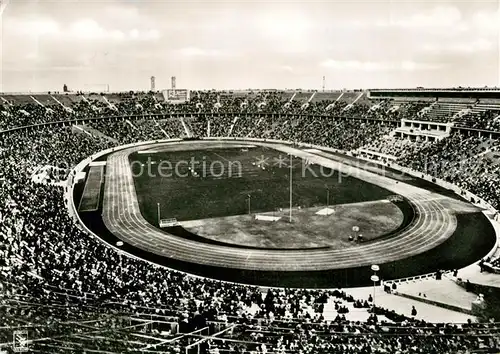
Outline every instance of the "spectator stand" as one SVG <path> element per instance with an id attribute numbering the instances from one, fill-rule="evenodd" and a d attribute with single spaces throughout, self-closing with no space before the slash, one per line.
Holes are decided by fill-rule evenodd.
<path id="1" fill-rule="evenodd" d="M 96 301 L 96 304 L 103 304 L 101 297 L 115 299 L 127 305 L 121 309 L 125 314 L 126 321 L 117 328 L 125 328 L 125 332 L 120 330 L 105 331 L 118 326 L 103 322 L 102 328 L 92 328 L 91 335 L 68 333 L 57 327 L 51 327 L 58 333 L 72 340 L 52 338 L 49 343 L 36 342 L 35 352 L 75 352 L 67 345 L 75 345 L 86 350 L 109 350 L 113 352 L 122 352 L 144 348 L 144 344 L 148 345 L 146 337 L 142 336 L 139 344 L 134 336 L 127 331 L 127 320 L 131 321 L 141 304 L 148 304 L 147 308 L 140 308 L 140 316 L 149 316 L 159 318 L 155 312 L 161 312 L 171 308 L 178 312 L 188 308 L 191 315 L 195 313 L 194 308 L 190 303 L 196 290 L 202 288 L 212 291 L 211 289 L 225 289 L 220 306 L 232 315 L 235 311 L 227 306 L 231 303 L 229 294 L 239 291 L 243 293 L 255 291 L 253 287 L 243 287 L 236 284 L 231 285 L 193 277 L 182 276 L 174 272 L 160 271 L 142 273 L 138 270 L 144 268 L 143 262 L 135 260 L 125 260 L 125 263 L 139 274 L 147 274 L 148 284 L 155 284 L 155 296 L 161 296 L 160 304 L 153 302 L 149 291 L 140 282 L 142 277 L 135 277 L 132 283 L 124 282 L 116 278 L 118 259 L 114 254 L 118 250 L 108 253 L 108 247 L 102 248 L 77 234 L 61 212 L 62 203 L 57 203 L 62 195 L 60 190 L 48 185 L 33 186 L 26 183 L 25 178 L 15 181 L 28 196 L 37 196 L 35 203 L 30 203 L 30 217 L 46 226 L 50 226 L 43 219 L 50 220 L 55 217 L 56 222 L 48 235 L 33 233 L 21 235 L 31 249 L 36 234 L 44 251 L 49 250 L 60 256 L 41 268 L 45 271 L 39 274 L 31 272 L 33 276 L 26 276 L 27 273 L 22 273 L 23 285 L 15 284 L 9 285 L 6 281 L 2 281 L 2 287 L 8 287 L 8 295 L 30 300 L 23 293 L 29 289 L 29 293 L 38 295 L 32 308 L 49 309 L 40 305 L 40 301 L 51 301 L 52 305 L 50 312 L 16 312 L 15 317 L 2 315 L 2 318 L 33 318 L 35 323 L 40 319 L 57 317 L 67 313 L 55 304 L 60 303 L 74 311 L 75 305 L 79 306 L 88 301 Z M 400 343 L 395 342 L 388 337 L 381 336 L 385 327 L 378 326 L 367 331 L 355 332 L 360 339 L 344 334 L 354 327 L 353 323 L 345 322 L 341 330 L 333 334 L 315 335 L 312 330 L 317 333 L 322 330 L 323 322 L 310 328 L 305 325 L 298 328 L 296 333 L 290 335 L 290 328 L 285 328 L 288 339 L 285 339 L 288 347 L 314 353 L 325 351 L 329 353 L 366 350 L 367 346 L 386 351 L 390 348 L 400 347 Z M 452 342 L 444 335 L 428 330 L 420 323 L 408 318 L 409 323 L 415 323 L 411 326 L 394 326 L 399 330 L 405 329 L 407 336 L 398 335 L 402 341 L 412 336 L 414 341 L 425 337 L 421 336 L 422 330 L 426 336 L 418 345 L 428 353 L 435 351 L 442 352 L 446 349 L 455 348 L 478 348 L 480 344 L 474 339 L 482 337 L 489 340 L 492 336 L 493 325 L 485 329 L 479 326 L 472 326 L 470 331 L 450 334 L 455 338 Z M 76 144 L 72 145 L 64 130 L 54 137 L 64 143 L 53 148 L 54 152 L 46 158 L 42 155 L 50 148 L 44 142 L 33 144 L 34 154 L 31 150 L 31 156 L 24 155 L 29 166 L 39 166 L 41 161 L 51 162 L 58 156 L 66 156 L 72 165 L 93 152 L 109 148 L 110 144 L 95 138 L 90 141 L 86 135 L 78 136 Z M 39 135 L 57 134 L 56 127 L 72 125 L 70 118 L 61 121 L 53 127 L 44 121 L 35 127 L 11 131 L 4 142 L 9 143 L 19 138 L 21 130 L 25 138 L 32 139 Z M 270 345 L 268 349 L 284 349 L 281 341 L 276 339 L 276 334 L 284 333 L 274 326 L 264 323 L 261 333 Z M 58 260 L 68 260 L 70 265 L 74 266 L 80 254 L 84 256 L 86 261 L 82 270 L 88 271 L 85 275 L 87 280 L 73 269 L 64 267 L 65 263 Z M 180 287 L 181 292 L 171 297 L 165 297 L 165 289 L 160 281 L 168 279 L 168 289 Z M 101 251 L 110 269 L 97 268 L 91 270 L 87 265 L 97 264 L 102 265 L 101 261 L 96 261 Z M 164 346 L 166 352 L 175 351 L 188 344 L 188 340 L 175 344 Z M 289 302 L 292 294 L 307 294 L 307 290 L 286 291 L 283 296 Z M 38 201 L 50 203 L 49 211 L 56 211 L 52 215 L 39 207 Z M 50 290 L 46 287 L 59 283 L 68 284 L 76 288 L 59 287 Z M 250 341 L 244 350 L 254 350 L 256 341 Z M 18 200 L 19 207 L 24 213 L 26 201 Z M 45 325 L 44 332 L 38 332 L 38 339 L 43 339 L 48 329 Z M 9 225 L 13 215 L 5 214 L 2 208 L 2 220 L 7 216 Z M 23 250 L 17 254 L 25 260 L 30 259 Z M 102 286 L 102 277 L 111 282 L 107 288 Z M 13 279 L 19 276 L 18 269 L 23 269 L 16 266 L 12 268 L 15 272 Z M 218 298 L 207 291 L 207 299 Z M 15 145 L 11 152 L 17 152 L 21 147 Z M 53 259 L 48 251 L 43 259 Z M 8 310 L 23 311 L 11 305 Z M 238 321 L 246 321 L 244 316 L 238 316 Z M 209 344 L 222 350 L 225 346 Z M 99 305 L 99 316 L 105 310 Z M 383 316 L 394 318 L 388 311 Z M 144 321 L 135 328 L 144 328 Z M 98 248 L 98 253 L 91 253 L 94 247 Z M 269 311 L 262 311 L 265 316 L 271 315 Z M 127 109 L 135 106 L 133 100 Z M 120 137 L 126 140 L 134 140 L 130 137 Z M 303 120 L 316 119 L 315 115 Z M 40 108 L 33 106 L 33 113 Z M 67 279 L 68 274 L 77 278 Z M 309 137 L 313 141 L 316 132 Z M 157 343 L 157 339 L 152 339 L 150 343 Z M 26 223 L 30 232 L 31 223 Z M 10 293 L 11 289 L 17 289 L 15 293 Z M 76 177 L 70 174 L 70 181 Z M 159 338 L 156 333 L 150 337 Z M 36 148 L 41 146 L 39 155 Z M 76 329 L 66 325 L 66 329 Z M 161 279 L 156 279 L 157 272 Z M 116 107 L 121 109 L 119 102 Z M 110 118 L 107 122 L 114 123 Z M 131 288 L 123 287 L 130 284 Z M 161 305 L 164 301 L 168 306 Z M 261 118 L 266 116 L 261 112 Z M 12 183 L 7 178 L 7 184 Z M 329 143 L 336 143 L 331 139 Z M 177 302 L 182 298 L 182 303 Z M 129 323 L 128 326 L 136 326 Z M 275 316 L 279 317 L 278 311 Z M 114 317 L 115 321 L 120 320 Z"/>

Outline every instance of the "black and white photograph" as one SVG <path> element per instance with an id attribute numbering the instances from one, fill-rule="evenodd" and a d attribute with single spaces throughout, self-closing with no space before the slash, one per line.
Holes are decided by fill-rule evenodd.
<path id="1" fill-rule="evenodd" d="M 500 0 L 0 0 L 0 354 L 26 353 L 63 354 L 447 354 L 500 353 Z"/>

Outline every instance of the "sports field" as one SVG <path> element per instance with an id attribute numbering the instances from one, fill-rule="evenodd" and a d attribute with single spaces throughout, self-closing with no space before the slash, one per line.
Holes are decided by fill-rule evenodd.
<path id="1" fill-rule="evenodd" d="M 132 170 L 143 166 L 136 164 L 130 169 L 130 154 L 136 152 L 140 159 L 147 162 L 149 153 L 153 166 L 162 161 L 158 156 L 174 160 L 175 156 L 184 155 L 183 159 L 199 154 L 208 161 L 235 156 L 254 156 L 259 150 L 242 151 L 242 147 L 236 150 L 235 142 L 226 143 L 227 155 L 221 154 L 222 143 L 187 142 L 128 148 L 111 154 L 107 159 L 105 184 L 102 209 L 79 214 L 85 224 L 113 245 L 119 240 L 124 241 L 123 249 L 146 259 L 191 273 L 226 280 L 263 285 L 310 287 L 358 286 L 369 285 L 371 264 L 379 264 L 381 278 L 391 279 L 431 272 L 437 269 L 459 268 L 479 259 L 495 243 L 491 225 L 479 211 L 464 201 L 438 194 L 449 194 L 444 190 L 428 191 L 417 186 L 417 179 L 410 184 L 336 162 L 336 158 L 325 158 L 280 144 L 261 143 L 265 156 L 270 157 L 279 152 L 296 154 L 310 161 L 356 175 L 359 180 L 343 177 L 339 180 L 336 175 L 311 177 L 330 182 L 329 189 L 342 192 L 331 196 L 330 205 L 336 210 L 335 214 L 317 216 L 314 210 L 324 210 L 324 206 L 300 208 L 294 204 L 294 224 L 288 224 L 284 218 L 266 225 L 252 221 L 246 212 L 236 215 L 182 221 L 182 225 L 191 228 L 174 227 L 159 231 L 154 222 L 149 222 L 143 218 Z M 378 227 L 387 219 L 394 221 L 390 210 L 382 210 L 383 206 L 395 206 L 385 200 L 388 194 L 402 195 L 406 201 L 396 205 L 404 215 L 413 215 L 411 221 L 406 220 L 396 229 L 373 242 L 355 243 L 349 241 L 349 247 L 328 243 L 328 236 L 319 229 L 326 227 L 341 231 L 346 222 L 355 222 L 366 232 L 372 224 Z M 250 159 L 242 159 L 243 173 L 237 177 L 207 175 L 202 177 L 202 169 L 186 170 L 191 173 L 184 177 L 159 178 L 170 181 L 170 190 L 165 191 L 157 187 L 151 194 L 180 193 L 186 191 L 173 184 L 172 180 L 193 181 L 193 188 L 203 178 L 218 188 L 217 181 L 244 180 L 247 174 L 253 173 L 244 188 L 256 180 L 267 186 L 262 174 L 268 173 L 274 167 L 264 169 Z M 260 240 L 254 235 L 250 245 L 243 237 L 226 232 L 216 235 L 195 235 L 200 226 L 205 232 L 215 226 L 229 228 L 246 223 L 255 229 L 261 228 L 274 238 Z M 362 192 L 364 183 L 389 191 L 371 205 L 370 201 L 339 203 L 337 199 L 362 196 L 355 187 L 352 192 L 343 187 L 346 181 L 356 181 Z M 295 184 L 301 176 L 297 158 L 294 164 L 294 195 L 301 195 Z M 254 214 L 287 214 L 286 206 L 282 211 L 259 212 Z M 83 191 L 83 183 L 74 194 L 78 204 Z M 302 248 L 296 248 L 300 236 L 308 243 Z M 172 234 L 171 229 L 183 229 L 186 235 Z M 135 178 L 159 179 L 144 174 Z M 279 172 L 286 174 L 288 167 L 278 167 Z M 281 187 L 288 192 L 288 178 Z M 290 229 L 297 230 L 297 234 L 290 235 Z M 155 151 L 144 153 L 149 148 Z M 288 206 L 288 197 L 283 200 Z M 364 219 L 368 224 L 360 225 Z M 405 204 L 411 208 L 405 211 Z M 227 245 L 234 242 L 240 245 Z"/>
<path id="2" fill-rule="evenodd" d="M 358 226 L 363 236 L 364 241 L 369 241 L 386 236 L 403 225 L 405 218 L 401 209 L 397 205 L 385 200 L 379 201 L 335 205 L 333 214 L 327 215 L 320 215 L 316 213 L 324 207 L 307 208 L 293 211 L 293 223 L 289 222 L 288 211 L 263 213 L 263 215 L 281 218 L 275 221 L 256 220 L 255 215 L 241 215 L 210 219 L 187 221 L 182 223 L 183 228 L 196 235 L 202 235 L 206 239 L 220 243 L 267 249 L 298 249 L 332 247 L 336 249 L 355 247 L 356 243 L 349 241 L 349 235 L 353 236 L 352 226 Z"/>
<path id="3" fill-rule="evenodd" d="M 185 151 L 164 151 L 149 153 L 134 153 L 129 156 L 141 213 L 153 226 L 158 224 L 158 202 L 162 219 L 175 218 L 180 221 L 205 219 L 257 213 L 274 212 L 289 208 L 290 164 L 290 157 L 264 147 L 216 149 Z M 336 171 L 314 165 L 309 165 L 300 158 L 292 158 L 292 198 L 293 208 L 311 208 L 330 205 L 382 200 L 391 195 L 389 191 L 377 186 L 349 176 L 340 175 Z M 192 161 L 199 162 L 192 165 Z"/>

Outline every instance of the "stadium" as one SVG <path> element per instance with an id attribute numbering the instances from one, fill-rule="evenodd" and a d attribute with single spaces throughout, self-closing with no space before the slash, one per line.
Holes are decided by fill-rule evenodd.
<path id="1" fill-rule="evenodd" d="M 154 76 L 149 90 L 76 90 L 50 91 L 0 92 L 0 353 L 429 353 L 492 353 L 500 351 L 500 101 L 499 87 L 325 89 L 324 76 L 322 89 L 214 89 L 178 88 L 175 76 L 167 89 L 156 89 Z M 9 69 L 2 69 L 8 83 Z"/>

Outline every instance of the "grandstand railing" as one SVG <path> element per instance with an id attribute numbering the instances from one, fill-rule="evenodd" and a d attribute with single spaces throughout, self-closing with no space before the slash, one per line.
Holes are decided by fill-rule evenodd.
<path id="1" fill-rule="evenodd" d="M 432 272 L 434 273 L 429 273 L 421 275 L 403 278 L 392 280 L 385 281 L 385 284 L 389 285 L 393 283 L 399 284 L 402 283 L 417 282 L 415 281 L 431 279 L 436 277 L 436 272 Z M 447 275 L 452 273 L 452 271 L 450 270 L 446 270 L 440 274 L 445 275 Z"/>

